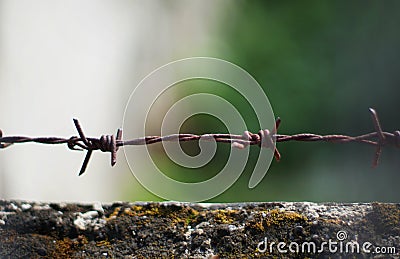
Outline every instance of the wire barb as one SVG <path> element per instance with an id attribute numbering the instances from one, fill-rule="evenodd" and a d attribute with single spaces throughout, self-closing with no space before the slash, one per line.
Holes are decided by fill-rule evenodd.
<path id="1" fill-rule="evenodd" d="M 386 139 L 381 127 L 377 113 L 373 108 L 369 108 L 371 115 L 373 121 L 374 127 L 377 133 L 378 139 L 375 155 L 373 162 L 372 167 L 376 167 L 378 165 L 380 156 L 382 152 L 382 148 L 385 144 L 385 139 Z"/>
<path id="2" fill-rule="evenodd" d="M 93 138 L 86 138 L 78 119 L 73 119 L 73 121 L 80 137 L 81 138 L 73 137 L 69 138 L 68 147 L 72 150 L 77 150 L 76 145 L 85 150 L 87 150 L 87 152 L 80 171 L 78 175 L 82 175 L 86 170 L 89 161 L 92 154 L 94 150 L 100 150 L 103 152 L 111 152 L 111 166 L 115 166 L 117 159 L 117 153 L 118 149 L 117 142 L 121 141 L 122 135 L 122 129 L 117 130 L 116 136 L 112 135 L 102 135 L 99 139 Z"/>
<path id="3" fill-rule="evenodd" d="M 87 151 L 79 173 L 80 176 L 85 172 L 92 154 L 94 150 L 99 150 L 103 152 L 110 152 L 111 156 L 111 166 L 115 166 L 117 159 L 117 154 L 119 147 L 123 146 L 152 144 L 164 141 L 195 141 L 201 138 L 207 141 L 214 141 L 224 143 L 230 143 L 232 147 L 242 149 L 252 145 L 257 145 L 263 148 L 269 148 L 273 150 L 275 159 L 279 162 L 281 155 L 276 146 L 277 142 L 298 141 L 306 142 L 321 141 L 339 143 L 358 142 L 376 146 L 372 167 L 377 167 L 384 145 L 391 144 L 400 148 L 400 130 L 393 133 L 383 132 L 377 113 L 373 108 L 369 108 L 375 131 L 375 132 L 353 137 L 344 135 L 320 135 L 308 133 L 303 133 L 291 135 L 276 134 L 282 119 L 277 118 L 273 130 L 264 129 L 260 130 L 257 134 L 246 131 L 241 135 L 227 134 L 205 134 L 201 135 L 189 134 L 175 134 L 164 136 L 147 136 L 130 140 L 122 140 L 122 129 L 118 129 L 116 135 L 103 135 L 99 138 L 86 137 L 78 120 L 73 118 L 73 121 L 79 136 L 73 136 L 69 138 L 51 137 L 38 137 L 34 138 L 21 136 L 14 136 L 4 137 L 0 129 L 0 149 L 4 149 L 16 143 L 24 143 L 31 142 L 45 144 L 67 144 L 68 148 L 72 150 Z"/>

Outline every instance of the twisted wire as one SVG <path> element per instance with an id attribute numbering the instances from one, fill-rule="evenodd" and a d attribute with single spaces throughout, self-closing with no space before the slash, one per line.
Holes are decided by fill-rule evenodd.
<path id="1" fill-rule="evenodd" d="M 246 130 L 242 135 L 228 134 L 204 134 L 200 135 L 192 134 L 174 134 L 163 136 L 147 136 L 129 140 L 122 140 L 122 129 L 118 129 L 116 135 L 103 135 L 99 138 L 86 137 L 78 120 L 73 120 L 79 136 L 73 136 L 69 138 L 55 137 L 37 137 L 13 136 L 3 137 L 1 129 L 0 132 L 0 149 L 4 149 L 14 144 L 31 142 L 45 144 L 67 144 L 68 148 L 72 150 L 87 150 L 79 175 L 82 175 L 86 170 L 89 161 L 93 151 L 98 150 L 111 153 L 111 166 L 116 165 L 117 153 L 120 146 L 143 145 L 147 145 L 165 141 L 178 141 L 183 142 L 200 140 L 221 142 L 222 143 L 230 143 L 232 147 L 242 149 L 252 145 L 257 145 L 263 148 L 270 148 L 274 150 L 275 159 L 279 161 L 281 156 L 274 143 L 293 141 L 311 142 L 320 141 L 338 143 L 357 142 L 372 145 L 376 147 L 375 155 L 371 166 L 377 167 L 382 150 L 385 145 L 390 144 L 400 148 L 400 131 L 395 131 L 394 133 L 384 132 L 381 127 L 378 116 L 375 109 L 369 108 L 371 115 L 375 130 L 374 132 L 358 136 L 351 136 L 334 134 L 330 135 L 320 135 L 308 133 L 303 133 L 291 135 L 276 134 L 281 121 L 279 117 L 276 121 L 275 126 L 271 131 L 267 129 L 261 130 L 257 133 L 252 133 Z"/>

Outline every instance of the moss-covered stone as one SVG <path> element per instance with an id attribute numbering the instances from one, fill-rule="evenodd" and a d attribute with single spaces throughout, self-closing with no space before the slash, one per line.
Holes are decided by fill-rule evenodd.
<path id="1" fill-rule="evenodd" d="M 196 204 L 180 203 L 117 203 L 101 206 L 95 206 L 75 204 L 58 204 L 30 203 L 19 201 L 0 201 L 0 258 L 28 257 L 33 258 L 116 258 L 120 257 L 137 258 L 204 258 L 283 258 L 369 258 L 377 255 L 363 252 L 351 253 L 340 251 L 333 253 L 326 247 L 320 251 L 303 251 L 282 253 L 276 245 L 280 242 L 286 243 L 286 249 L 291 244 L 315 243 L 319 247 L 326 241 L 338 242 L 339 233 L 345 233 L 344 242 L 372 243 L 371 249 L 378 247 L 391 247 L 397 250 L 387 254 L 383 258 L 398 258 L 400 249 L 399 212 L 399 204 L 341 204 L 289 203 Z M 272 246 L 271 250 L 263 250 L 265 241 Z"/>

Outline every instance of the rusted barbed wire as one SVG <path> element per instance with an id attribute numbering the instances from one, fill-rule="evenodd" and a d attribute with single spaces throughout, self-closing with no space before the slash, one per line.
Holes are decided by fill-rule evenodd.
<path id="1" fill-rule="evenodd" d="M 333 134 L 331 135 L 320 135 L 308 133 L 304 133 L 289 135 L 277 134 L 277 130 L 281 122 L 280 118 L 277 119 L 273 131 L 267 129 L 261 130 L 257 133 L 252 133 L 246 130 L 242 135 L 226 134 L 204 134 L 200 135 L 192 134 L 175 134 L 164 136 L 149 136 L 128 140 L 122 140 L 122 129 L 118 129 L 116 135 L 104 135 L 99 138 L 86 137 L 78 120 L 73 120 L 79 136 L 73 136 L 69 138 L 53 137 L 35 137 L 13 136 L 3 137 L 0 129 L 0 150 L 17 143 L 23 143 L 32 142 L 44 144 L 67 144 L 68 148 L 72 150 L 87 150 L 79 175 L 82 175 L 85 171 L 93 151 L 98 150 L 111 153 L 111 166 L 115 166 L 118 148 L 122 146 L 155 144 L 164 141 L 193 141 L 201 139 L 208 141 L 213 141 L 225 143 L 231 143 L 232 147 L 241 149 L 251 145 L 257 145 L 268 148 L 274 149 L 274 153 L 275 159 L 279 161 L 281 156 L 274 142 L 301 141 L 308 142 L 317 141 L 334 142 L 338 143 L 351 142 L 359 142 L 374 145 L 376 149 L 372 165 L 374 167 L 378 165 L 383 145 L 392 144 L 400 148 L 400 131 L 395 131 L 394 133 L 384 132 L 381 127 L 378 116 L 375 110 L 371 108 L 369 110 L 371 114 L 375 130 L 374 132 L 358 136 L 350 136 Z"/>

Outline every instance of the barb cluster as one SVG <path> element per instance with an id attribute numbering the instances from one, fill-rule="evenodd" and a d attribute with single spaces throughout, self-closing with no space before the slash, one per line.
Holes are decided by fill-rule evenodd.
<path id="1" fill-rule="evenodd" d="M 227 134 L 205 134 L 201 135 L 189 134 L 175 134 L 164 136 L 149 136 L 128 140 L 122 140 L 122 129 L 118 129 L 116 135 L 104 135 L 99 138 L 86 137 L 78 120 L 73 120 L 79 136 L 73 136 L 69 138 L 51 137 L 33 137 L 15 136 L 3 137 L 0 129 L 0 149 L 3 149 L 13 144 L 31 142 L 45 144 L 66 144 L 72 150 L 86 150 L 87 152 L 79 174 L 82 175 L 85 171 L 93 151 L 98 150 L 111 153 L 111 166 L 115 166 L 118 148 L 122 146 L 155 144 L 164 141 L 193 141 L 201 139 L 208 141 L 213 141 L 225 143 L 230 143 L 232 147 L 242 149 L 250 145 L 257 145 L 264 148 L 270 148 L 274 150 L 274 156 L 278 162 L 281 156 L 275 145 L 276 142 L 297 141 L 302 141 L 306 142 L 319 141 L 342 143 L 347 142 L 360 142 L 376 146 L 375 154 L 372 166 L 374 167 L 378 165 L 383 145 L 392 144 L 400 148 L 400 130 L 393 133 L 384 132 L 381 127 L 376 111 L 371 108 L 369 110 L 371 114 L 375 130 L 374 132 L 358 136 L 334 135 L 321 135 L 306 133 L 288 135 L 276 134 L 281 121 L 279 117 L 272 132 L 267 129 L 261 130 L 257 134 L 246 131 L 241 135 Z"/>

